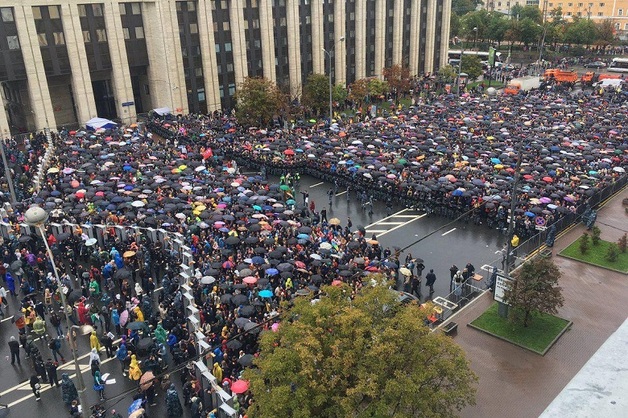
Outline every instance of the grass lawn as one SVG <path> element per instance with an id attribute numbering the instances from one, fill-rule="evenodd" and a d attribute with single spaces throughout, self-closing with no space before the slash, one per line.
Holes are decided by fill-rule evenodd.
<path id="1" fill-rule="evenodd" d="M 475 87 L 484 83 L 486 89 L 487 88 L 489 87 L 488 83 L 488 79 L 485 79 L 487 80 L 473 82 L 468 84 L 467 87 L 469 90 L 475 88 Z M 503 88 L 505 86 L 504 83 L 499 82 L 495 80 L 491 80 L 490 87 L 497 89 Z"/>
<path id="2" fill-rule="evenodd" d="M 500 317 L 497 310 L 498 304 L 494 302 L 481 316 L 471 322 L 472 326 L 480 329 L 540 354 L 544 353 L 555 339 L 568 325 L 569 321 L 552 315 L 542 314 L 535 314 L 527 328 L 517 324 L 512 323 L 508 319 Z"/>
<path id="3" fill-rule="evenodd" d="M 561 255 L 585 262 L 602 267 L 626 273 L 628 273 L 628 253 L 619 253 L 618 261 L 612 262 L 606 260 L 605 255 L 606 257 L 608 247 L 611 243 L 607 241 L 601 240 L 597 246 L 593 246 L 590 242 L 590 247 L 586 254 L 581 254 L 579 247 L 580 237 L 560 253 Z"/>

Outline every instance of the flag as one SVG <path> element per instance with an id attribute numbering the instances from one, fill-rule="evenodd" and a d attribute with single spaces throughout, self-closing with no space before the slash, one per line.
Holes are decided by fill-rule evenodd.
<path id="1" fill-rule="evenodd" d="M 495 63 L 495 56 L 496 50 L 494 47 L 490 47 L 489 49 L 489 53 L 488 62 L 490 67 L 494 67 Z"/>

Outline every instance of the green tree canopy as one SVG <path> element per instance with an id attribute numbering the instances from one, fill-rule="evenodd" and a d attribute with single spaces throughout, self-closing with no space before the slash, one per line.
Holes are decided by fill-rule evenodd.
<path id="1" fill-rule="evenodd" d="M 472 55 L 463 55 L 461 58 L 461 70 L 468 75 L 471 80 L 477 79 L 483 72 L 482 64 L 481 60 L 478 56 Z"/>
<path id="2" fill-rule="evenodd" d="M 368 87 L 369 80 L 366 78 L 355 80 L 349 87 L 348 99 L 352 101 L 359 105 L 361 105 L 365 101 L 368 94 L 369 94 Z"/>
<path id="3" fill-rule="evenodd" d="M 595 23 L 592 20 L 575 17 L 573 17 L 573 21 L 568 25 L 565 31 L 565 42 L 581 45 L 592 45 L 596 39 L 598 30 Z"/>
<path id="4" fill-rule="evenodd" d="M 456 79 L 457 75 L 457 68 L 455 68 L 451 65 L 446 65 L 442 67 L 441 66 L 438 72 L 440 79 L 446 82 L 452 82 Z"/>
<path id="5" fill-rule="evenodd" d="M 303 101 L 304 105 L 312 109 L 318 114 L 324 114 L 329 105 L 329 79 L 327 75 L 319 74 L 312 74 L 308 76 L 303 93 Z"/>
<path id="6" fill-rule="evenodd" d="M 427 309 L 414 304 L 401 305 L 396 294 L 385 286 L 366 287 L 351 298 L 351 289 L 346 285 L 341 287 L 325 286 L 321 288 L 325 295 L 315 304 L 307 298 L 298 298 L 287 312 L 277 332 L 264 332 L 261 336 L 261 356 L 255 360 L 256 368 L 247 369 L 243 378 L 249 379 L 254 402 L 248 411 L 250 417 L 336 418 L 361 417 L 450 417 L 467 405 L 474 403 L 475 383 L 477 379 L 471 370 L 462 350 L 448 337 L 440 333 L 432 333 L 423 323 Z"/>
<path id="7" fill-rule="evenodd" d="M 504 300 L 512 307 L 511 314 L 514 320 L 522 323 L 524 327 L 528 326 L 534 312 L 540 312 L 550 314 L 556 314 L 559 307 L 563 305 L 564 299 L 562 295 L 562 289 L 558 284 L 561 274 L 555 263 L 549 258 L 538 257 L 524 263 L 521 267 L 513 276 L 514 280 L 510 288 L 504 292 Z"/>
<path id="8" fill-rule="evenodd" d="M 369 96 L 378 98 L 386 94 L 389 90 L 389 86 L 387 82 L 383 81 L 376 77 L 371 77 L 368 82 L 368 92 Z"/>
<path id="9" fill-rule="evenodd" d="M 529 19 L 538 24 L 541 24 L 543 20 L 542 17 L 542 12 L 539 7 L 534 5 L 524 6 L 517 4 L 511 8 L 510 14 L 519 20 Z"/>
<path id="10" fill-rule="evenodd" d="M 274 83 L 268 79 L 262 78 L 247 77 L 240 85 L 236 93 L 237 106 L 236 113 L 239 121 L 245 125 L 266 125 L 272 120 L 273 116 L 279 113 L 285 104 L 286 99 Z"/>

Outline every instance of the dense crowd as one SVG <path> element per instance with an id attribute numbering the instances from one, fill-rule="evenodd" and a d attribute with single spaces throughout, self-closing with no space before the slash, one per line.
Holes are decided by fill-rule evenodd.
<path id="1" fill-rule="evenodd" d="M 404 289 L 420 295 L 423 260 L 380 246 L 376 236 L 366 236 L 363 229 L 326 215 L 298 192 L 298 175 L 312 175 L 368 200 L 379 199 L 449 217 L 460 217 L 501 229 L 506 228 L 515 177 L 519 180 L 515 208 L 516 232 L 521 238 L 532 234 L 538 217 L 547 225 L 564 216 L 572 216 L 577 206 L 598 190 L 624 176 L 627 160 L 625 95 L 622 91 L 588 92 L 573 96 L 549 89 L 518 97 L 443 96 L 429 105 L 421 102 L 409 109 L 395 108 L 372 117 L 362 113 L 327 125 L 300 120 L 271 130 L 241 127 L 233 117 L 192 115 L 153 120 L 146 126 L 103 132 L 61 131 L 55 139 L 57 149 L 40 191 L 20 189 L 29 198 L 19 205 L 3 207 L 0 215 L 12 228 L 1 244 L 3 257 L 1 271 L 9 302 L 19 331 L 19 343 L 33 363 L 33 392 L 40 378 L 55 384 L 56 374 L 32 342 L 32 337 L 50 335 L 51 364 L 65 359 L 64 337 L 71 337 L 59 321 L 59 289 L 41 241 L 19 229 L 29 203 L 39 204 L 48 211 L 52 222 L 69 222 L 62 234 L 49 229 L 47 237 L 60 269 L 61 281 L 74 308 L 70 312 L 75 323 L 92 325 L 90 362 L 95 389 L 105 398 L 103 377 L 99 370 L 101 351 L 119 361 L 123 373 L 138 383 L 137 410 L 152 408 L 156 392 L 164 391 L 169 416 L 180 416 L 183 405 L 190 408 L 193 417 L 210 416 L 216 405 L 203 405 L 203 387 L 186 365 L 200 355 L 195 337 L 188 328 L 182 285 L 190 285 L 200 316 L 200 325 L 211 347 L 209 366 L 224 389 L 236 394 L 236 410 L 243 412 L 252 400 L 240 375 L 258 353 L 257 334 L 262 330 L 276 331 L 281 317 L 280 302 L 301 295 L 315 295 L 322 284 L 348 283 L 358 290 L 365 275 L 378 272 L 395 279 L 400 271 L 406 279 Z M 179 273 L 183 256 L 175 241 L 180 238 L 191 248 L 193 276 L 185 283 Z M 24 164 L 36 166 L 45 142 L 38 135 L 23 152 Z M 61 383 L 67 407 L 76 409 L 76 396 L 66 375 Z M 451 281 L 458 287 L 474 272 L 451 270 Z M 181 390 L 164 374 L 181 366 Z M 240 175 L 242 164 L 260 171 L 258 176 Z M 431 271 L 426 284 L 432 289 L 435 277 Z M 281 176 L 276 184 L 269 175 Z"/>

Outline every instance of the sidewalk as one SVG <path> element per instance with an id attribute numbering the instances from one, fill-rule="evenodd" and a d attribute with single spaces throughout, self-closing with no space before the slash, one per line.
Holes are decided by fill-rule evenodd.
<path id="1" fill-rule="evenodd" d="M 461 312 L 454 320 L 459 324 L 456 342 L 464 349 L 479 380 L 476 405 L 462 410 L 461 417 L 498 417 L 521 418 L 538 417 L 596 351 L 626 319 L 625 302 L 628 298 L 628 276 L 561 257 L 556 255 L 585 231 L 584 225 L 578 225 L 557 239 L 554 248 L 554 260 L 563 273 L 560 283 L 563 288 L 565 302 L 558 315 L 573 321 L 573 325 L 550 350 L 545 356 L 538 355 L 465 326 L 479 316 L 492 302 L 492 295 L 488 292 L 471 306 Z M 628 218 L 622 205 L 622 199 L 628 197 L 628 192 L 624 190 L 599 211 L 597 224 L 601 231 L 602 240 L 617 241 L 627 228 Z"/>

